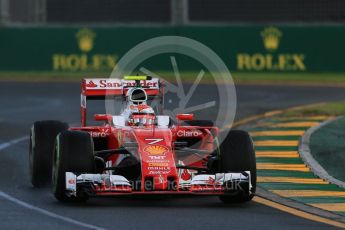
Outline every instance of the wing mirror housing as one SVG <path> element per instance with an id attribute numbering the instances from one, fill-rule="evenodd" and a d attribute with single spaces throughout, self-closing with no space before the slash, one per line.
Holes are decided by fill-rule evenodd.
<path id="1" fill-rule="evenodd" d="M 107 121 L 107 122 L 112 120 L 112 115 L 110 114 L 95 114 L 94 116 L 94 120 L 97 121 Z"/>
<path id="2" fill-rule="evenodd" d="M 194 114 L 177 114 L 176 116 L 177 120 L 186 121 L 190 121 L 194 119 Z"/>

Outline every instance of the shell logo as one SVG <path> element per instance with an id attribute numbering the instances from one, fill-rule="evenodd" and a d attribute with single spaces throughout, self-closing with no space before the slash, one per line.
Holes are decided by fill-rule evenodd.
<path id="1" fill-rule="evenodd" d="M 151 155 L 164 155 L 169 149 L 167 147 L 158 145 L 151 145 L 146 147 L 145 146 L 144 151 L 150 154 Z"/>

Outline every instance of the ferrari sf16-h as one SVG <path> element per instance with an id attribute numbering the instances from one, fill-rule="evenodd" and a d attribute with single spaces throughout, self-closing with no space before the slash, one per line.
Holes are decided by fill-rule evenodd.
<path id="1" fill-rule="evenodd" d="M 158 79 L 147 76 L 127 76 L 122 79 L 84 79 L 81 84 L 81 127 L 69 127 L 67 123 L 53 120 L 37 121 L 32 126 L 30 134 L 30 148 L 29 157 L 31 182 L 34 187 L 41 187 L 51 183 L 53 192 L 57 200 L 65 202 L 85 201 L 89 198 L 95 196 L 150 195 L 192 195 L 219 196 L 220 200 L 226 203 L 250 201 L 254 195 L 256 187 L 256 169 L 255 154 L 251 138 L 247 132 L 239 130 L 231 130 L 224 135 L 210 120 L 195 120 L 193 114 L 177 114 L 175 119 L 161 113 L 164 100 L 164 82 Z M 122 108 L 118 115 L 108 114 L 94 114 L 94 120 L 101 123 L 96 126 L 87 126 L 87 100 L 105 100 L 110 97 L 122 100 Z M 153 101 L 157 105 L 155 109 L 150 106 Z M 218 141 L 222 135 L 222 142 Z"/>

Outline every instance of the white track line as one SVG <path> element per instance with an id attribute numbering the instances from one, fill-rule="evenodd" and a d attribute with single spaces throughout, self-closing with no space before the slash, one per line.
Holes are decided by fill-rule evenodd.
<path id="1" fill-rule="evenodd" d="M 90 229 L 100 230 L 104 230 L 104 228 L 103 228 L 89 224 L 78 221 L 71 218 L 59 215 L 44 209 L 37 207 L 13 197 L 6 193 L 0 190 L 0 197 L 1 197 L 16 204 L 28 209 L 32 210 L 36 212 L 62 221 L 82 227 Z M 0 144 L 0 151 L 4 150 L 5 149 L 22 141 L 28 140 L 30 138 L 27 136 L 25 136 Z"/>
<path id="2" fill-rule="evenodd" d="M 25 136 L 20 138 L 14 139 L 13 140 L 0 144 L 0 151 L 7 148 L 20 142 L 26 140 L 30 139 L 29 138 L 28 136 Z"/>

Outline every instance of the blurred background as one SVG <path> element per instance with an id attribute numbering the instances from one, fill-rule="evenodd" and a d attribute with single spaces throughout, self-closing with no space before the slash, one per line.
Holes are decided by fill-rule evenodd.
<path id="1" fill-rule="evenodd" d="M 150 38 L 165 35 L 175 35 L 188 37 L 201 42 L 209 47 L 219 55 L 231 71 L 237 82 L 298 82 L 322 81 L 327 77 L 327 84 L 339 83 L 345 70 L 344 62 L 342 57 L 345 50 L 343 43 L 345 39 L 345 2 L 340 0 L 263 0 L 259 1 L 247 0 L 165 0 L 19 0 L 0 0 L 0 77 L 5 78 L 44 78 L 75 79 L 86 74 L 108 75 L 121 57 L 134 46 Z M 151 69 L 169 75 L 170 70 L 169 61 L 163 63 L 163 58 L 156 58 L 152 63 Z M 192 63 L 184 62 L 185 66 L 180 69 L 186 72 L 186 78 L 200 67 Z"/>
<path id="2" fill-rule="evenodd" d="M 231 24 L 238 23 L 310 23 L 314 24 L 335 23 L 340 23 L 345 21 L 345 5 L 344 1 L 338 0 L 282 0 L 278 1 L 270 0 L 252 1 L 254 0 L 216 0 L 212 1 L 202 0 L 167 0 L 163 1 L 157 0 L 70 0 L 1 0 L 1 21 L 3 25 L 53 25 L 90 24 L 133 24 L 137 25 L 144 24 L 150 25 L 154 24 L 175 25 L 207 24 L 214 25 L 227 23 Z"/>

